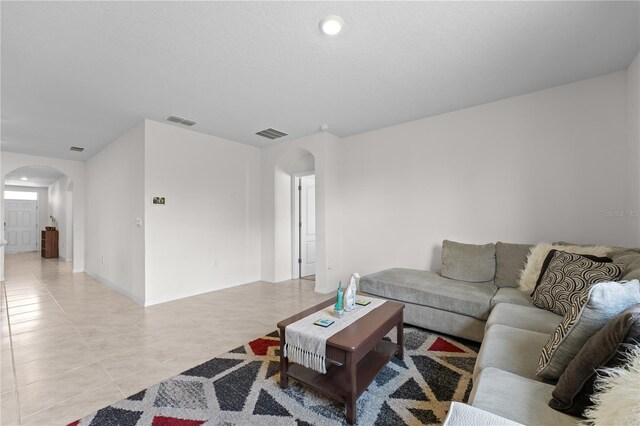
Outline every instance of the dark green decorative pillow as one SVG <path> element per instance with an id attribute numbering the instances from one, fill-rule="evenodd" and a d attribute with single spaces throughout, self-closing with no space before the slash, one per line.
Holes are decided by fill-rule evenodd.
<path id="1" fill-rule="evenodd" d="M 631 347 L 640 345 L 640 303 L 631 306 L 610 320 L 586 342 L 580 351 L 570 363 L 560 377 L 548 405 L 554 409 L 575 416 L 582 416 L 585 409 L 593 405 L 590 398 L 594 393 L 594 383 L 597 377 L 597 369 L 619 367 L 624 363 L 626 353 Z"/>
<path id="2" fill-rule="evenodd" d="M 532 301 L 535 306 L 551 311 L 559 315 L 564 315 L 570 310 L 571 306 L 578 303 L 581 293 L 593 284 L 601 282 L 616 281 L 623 271 L 623 265 L 613 262 L 604 262 L 594 261 L 584 256 L 552 249 L 548 256 L 548 266 L 532 295 Z"/>

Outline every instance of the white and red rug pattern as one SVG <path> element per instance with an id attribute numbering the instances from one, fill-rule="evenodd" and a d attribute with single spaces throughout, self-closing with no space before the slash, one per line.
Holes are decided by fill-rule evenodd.
<path id="1" fill-rule="evenodd" d="M 277 331 L 246 344 L 70 424 L 74 426 L 143 426 L 258 425 L 346 425 L 343 405 L 316 393 L 292 379 L 287 390 L 279 388 L 279 337 Z M 391 360 L 357 402 L 358 425 L 394 425 L 441 424 L 452 400 L 466 402 L 470 392 L 473 367 L 477 356 L 478 344 L 432 333 L 418 328 L 405 327 L 405 361 Z"/>

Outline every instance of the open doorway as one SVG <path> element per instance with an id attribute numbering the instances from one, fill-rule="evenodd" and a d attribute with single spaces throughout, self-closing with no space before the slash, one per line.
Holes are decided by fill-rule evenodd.
<path id="1" fill-rule="evenodd" d="M 294 257 L 293 261 L 294 269 L 293 276 L 296 278 L 315 281 L 316 267 L 316 239 L 315 176 L 314 172 L 294 173 L 293 204 L 294 211 L 293 213 Z"/>
<path id="2" fill-rule="evenodd" d="M 32 252 L 40 252 L 43 258 L 58 258 L 63 261 L 73 261 L 73 243 L 72 204 L 73 182 L 67 175 L 56 169 L 44 166 L 26 166 L 15 169 L 4 176 L 4 222 L 4 231 L 7 242 L 5 254 Z"/>
<path id="3" fill-rule="evenodd" d="M 298 147 L 290 147 L 281 153 L 274 164 L 273 211 L 273 269 L 270 269 L 270 261 L 266 261 L 263 267 L 267 280 L 276 283 L 291 280 L 299 280 L 301 275 L 311 280 L 301 280 L 300 284 L 317 285 L 312 279 L 316 273 L 323 274 L 322 268 L 301 271 L 301 266 L 315 267 L 315 263 L 323 262 L 321 253 L 316 253 L 316 244 L 303 244 L 303 250 L 308 247 L 312 251 L 302 258 L 302 266 L 298 261 L 301 252 L 300 229 L 300 203 L 298 199 L 298 184 L 301 176 L 305 185 L 304 177 L 315 175 L 315 157 L 308 150 Z M 303 219 L 310 215 L 314 219 L 318 217 L 315 204 L 322 201 L 321 197 L 315 197 L 315 183 L 309 187 L 312 194 L 311 204 L 312 212 L 304 215 Z M 310 230 L 304 229 L 305 236 L 308 232 L 315 232 L 317 225 L 322 226 L 321 217 L 317 222 L 314 220 Z M 322 248 L 322 238 L 317 244 Z M 309 265 L 305 259 L 313 260 Z M 308 199 L 304 205 L 310 205 Z M 310 179 L 305 182 L 315 182 Z M 309 238 L 309 242 L 314 241 Z"/>

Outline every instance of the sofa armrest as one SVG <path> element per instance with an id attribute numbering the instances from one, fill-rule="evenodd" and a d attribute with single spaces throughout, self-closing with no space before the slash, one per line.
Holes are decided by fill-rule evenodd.
<path id="1" fill-rule="evenodd" d="M 460 402 L 452 402 L 447 416 L 442 426 L 485 426 L 489 425 L 494 426 L 522 426 L 521 424 L 480 409 Z"/>

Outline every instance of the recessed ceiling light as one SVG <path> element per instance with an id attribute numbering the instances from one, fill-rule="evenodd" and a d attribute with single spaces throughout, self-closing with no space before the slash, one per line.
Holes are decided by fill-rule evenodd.
<path id="1" fill-rule="evenodd" d="M 321 31 L 328 35 L 335 35 L 339 33 L 344 25 L 344 21 L 341 17 L 334 15 L 329 15 L 320 21 L 320 27 Z"/>
<path id="2" fill-rule="evenodd" d="M 28 179 L 28 177 L 24 177 L 24 176 L 20 178 L 20 180 L 25 181 L 29 180 Z"/>

